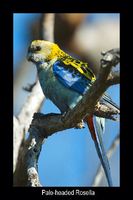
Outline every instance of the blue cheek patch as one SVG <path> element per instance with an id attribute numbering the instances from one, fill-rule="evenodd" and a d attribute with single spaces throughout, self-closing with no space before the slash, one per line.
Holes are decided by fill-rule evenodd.
<path id="1" fill-rule="evenodd" d="M 59 81 L 60 82 L 66 87 L 75 91 L 82 95 L 84 95 L 87 91 L 90 86 L 91 85 L 89 85 L 91 81 L 84 76 L 78 72 L 75 71 L 72 67 L 73 66 L 69 66 L 67 67 L 60 61 L 56 61 L 53 65 L 53 70 L 54 74 Z"/>

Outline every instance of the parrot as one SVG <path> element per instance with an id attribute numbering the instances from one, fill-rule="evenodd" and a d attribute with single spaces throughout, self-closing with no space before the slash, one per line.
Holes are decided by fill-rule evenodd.
<path id="1" fill-rule="evenodd" d="M 90 68 L 87 63 L 80 60 L 74 58 L 65 52 L 56 44 L 52 42 L 43 40 L 33 40 L 29 46 L 27 56 L 27 60 L 35 64 L 36 66 L 40 84 L 45 97 L 52 101 L 59 109 L 62 114 L 66 113 L 74 108 L 83 97 L 95 81 L 96 77 L 94 73 Z M 102 135 L 105 130 L 105 119 L 100 117 L 95 116 L 92 114 L 85 117 L 84 122 L 86 122 L 89 129 L 96 148 L 97 153 L 100 160 L 106 176 L 108 184 L 111 188 L 113 186 L 110 167 L 102 139 Z M 112 100 L 109 95 L 104 93 L 98 103 L 104 104 L 114 109 L 119 113 L 119 107 Z"/>

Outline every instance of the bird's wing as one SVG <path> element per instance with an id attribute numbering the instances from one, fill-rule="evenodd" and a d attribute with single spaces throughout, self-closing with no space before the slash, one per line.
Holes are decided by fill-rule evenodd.
<path id="1" fill-rule="evenodd" d="M 88 65 L 88 63 L 80 61 L 80 60 L 72 58 L 71 56 L 67 56 L 67 57 L 62 60 L 62 61 L 65 65 L 67 68 L 67 66 L 74 69 L 80 73 L 81 74 L 88 79 L 92 81 L 95 81 L 96 79 L 95 75 Z"/>
<path id="2" fill-rule="evenodd" d="M 56 61 L 53 65 L 53 72 L 54 74 L 58 80 L 59 81 L 66 87 L 71 89 L 79 93 L 80 94 L 84 95 L 89 88 L 91 83 L 91 79 L 87 78 L 77 70 L 76 72 L 76 69 L 71 65 L 67 65 L 67 66 L 61 61 Z"/>

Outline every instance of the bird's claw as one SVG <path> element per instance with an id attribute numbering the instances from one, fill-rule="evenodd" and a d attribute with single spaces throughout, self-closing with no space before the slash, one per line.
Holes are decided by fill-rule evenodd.
<path id="1" fill-rule="evenodd" d="M 75 128 L 78 129 L 86 128 L 85 127 L 83 120 L 81 121 L 77 124 Z"/>

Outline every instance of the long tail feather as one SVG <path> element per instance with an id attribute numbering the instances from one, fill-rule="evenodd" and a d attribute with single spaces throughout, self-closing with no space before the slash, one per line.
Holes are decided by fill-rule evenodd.
<path id="1" fill-rule="evenodd" d="M 112 178 L 111 175 L 109 162 L 107 157 L 103 142 L 102 137 L 102 135 L 105 129 L 105 119 L 99 117 L 95 117 L 96 121 L 95 125 L 96 125 L 97 134 L 99 143 L 101 150 L 102 156 L 101 154 L 102 160 L 101 158 L 102 165 L 104 169 L 108 182 L 109 186 L 113 186 L 112 182 Z"/>
<path id="2" fill-rule="evenodd" d="M 85 121 L 86 121 L 92 137 L 96 148 L 96 150 L 102 165 L 108 182 L 108 184 L 110 187 L 113 186 L 112 181 L 110 169 L 108 159 L 106 155 L 106 154 L 103 143 L 101 133 L 102 132 L 104 131 L 104 127 L 101 120 L 97 118 L 96 121 L 96 130 L 95 132 L 95 128 L 93 120 L 93 116 L 88 116 L 90 117 L 86 117 Z"/>

